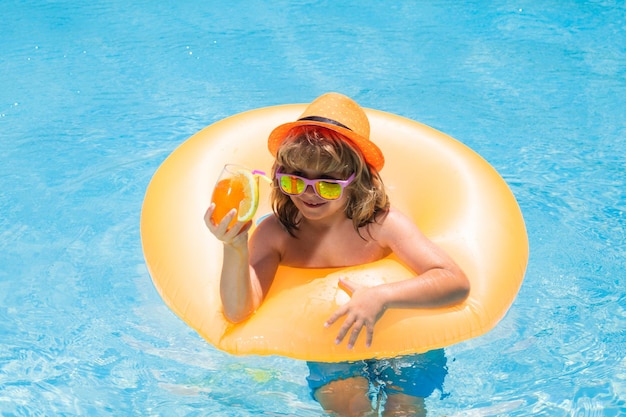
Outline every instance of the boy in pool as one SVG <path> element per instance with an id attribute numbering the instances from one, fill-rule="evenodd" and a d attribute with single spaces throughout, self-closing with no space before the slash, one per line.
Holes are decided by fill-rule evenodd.
<path id="1" fill-rule="evenodd" d="M 212 204 L 204 216 L 207 227 L 224 245 L 224 258 L 220 287 L 225 318 L 234 323 L 244 321 L 260 306 L 271 285 L 279 265 L 310 268 L 347 267 L 373 262 L 393 253 L 417 274 L 413 279 L 370 287 L 361 286 L 344 279 L 340 283 L 352 298 L 327 319 L 326 327 L 343 319 L 336 341 L 339 345 L 347 338 L 347 349 L 353 347 L 360 333 L 365 332 L 365 342 L 369 347 L 374 336 L 375 324 L 388 308 L 427 308 L 457 304 L 469 294 L 469 282 L 461 269 L 443 250 L 430 241 L 408 217 L 391 207 L 379 173 L 384 164 L 382 152 L 369 138 L 369 122 L 363 109 L 348 97 L 335 93 L 328 93 L 313 101 L 297 121 L 279 126 L 270 134 L 268 146 L 275 159 L 272 175 L 275 186 L 272 192 L 272 203 L 275 215 L 265 218 L 249 238 L 250 222 L 239 222 L 228 228 L 229 223 L 237 214 L 233 209 L 217 225 L 211 220 Z M 335 363 L 309 363 L 310 373 L 308 380 L 314 397 L 327 411 L 339 416 L 359 416 L 377 412 L 377 399 L 385 399 L 385 415 L 418 415 L 423 413 L 423 399 L 442 384 L 445 373 L 445 357 L 441 349 L 421 355 L 388 360 Z"/>

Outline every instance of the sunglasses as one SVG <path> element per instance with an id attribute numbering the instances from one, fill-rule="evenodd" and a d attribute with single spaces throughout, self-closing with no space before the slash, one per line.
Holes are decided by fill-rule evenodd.
<path id="1" fill-rule="evenodd" d="M 347 180 L 323 179 L 308 179 L 295 175 L 282 173 L 282 167 L 276 171 L 276 176 L 280 190 L 286 195 L 295 196 L 303 194 L 308 186 L 312 187 L 317 196 L 326 200 L 337 200 L 342 196 L 344 188 L 348 186 L 355 178 L 355 172 Z"/>

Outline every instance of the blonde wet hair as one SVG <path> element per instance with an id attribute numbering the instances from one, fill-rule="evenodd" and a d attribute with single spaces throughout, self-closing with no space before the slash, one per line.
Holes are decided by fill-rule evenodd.
<path id="1" fill-rule="evenodd" d="M 382 181 L 377 171 L 366 163 L 360 152 L 342 135 L 329 129 L 310 126 L 305 126 L 292 129 L 282 143 L 276 154 L 276 158 L 272 171 L 274 186 L 272 192 L 272 205 L 274 212 L 281 223 L 292 236 L 297 229 L 300 219 L 298 210 L 289 197 L 281 192 L 276 182 L 276 172 L 281 166 L 284 172 L 294 172 L 308 169 L 324 173 L 339 173 L 344 179 L 355 173 L 355 180 L 344 190 L 347 200 L 344 210 L 347 217 L 352 220 L 355 230 L 359 233 L 361 228 L 375 221 L 389 209 L 389 200 Z"/>

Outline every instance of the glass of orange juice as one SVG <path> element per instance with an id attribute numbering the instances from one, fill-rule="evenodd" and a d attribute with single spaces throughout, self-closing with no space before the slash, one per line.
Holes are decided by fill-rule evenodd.
<path id="1" fill-rule="evenodd" d="M 249 169 L 239 165 L 233 164 L 226 164 L 222 170 L 213 191 L 211 202 L 215 204 L 215 208 L 212 214 L 211 218 L 215 224 L 218 224 L 229 211 L 233 209 L 237 209 L 237 214 L 231 221 L 228 227 L 232 227 L 239 218 L 246 213 L 241 213 L 241 203 L 249 199 L 251 192 L 250 178 L 254 179 Z"/>

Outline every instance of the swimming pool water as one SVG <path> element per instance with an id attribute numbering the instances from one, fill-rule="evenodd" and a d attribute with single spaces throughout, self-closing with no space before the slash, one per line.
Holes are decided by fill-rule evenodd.
<path id="1" fill-rule="evenodd" d="M 513 307 L 498 327 L 487 335 L 448 348 L 447 396 L 427 398 L 429 416 L 614 416 L 626 414 L 626 299 L 625 295 L 626 223 L 626 7 L 623 1 L 400 1 L 387 4 L 344 1 L 151 2 L 10 0 L 0 3 L 0 156 L 0 416 L 87 415 L 138 415 L 319 416 L 322 410 L 308 395 L 305 363 L 278 357 L 233 357 L 211 348 L 167 309 L 153 287 L 144 264 L 139 236 L 139 215 L 146 186 L 157 167 L 176 146 L 204 126 L 240 111 L 282 103 L 307 102 L 327 90 L 348 94 L 363 105 L 410 117 L 446 132 L 479 152 L 501 173 L 517 197 L 528 225 L 531 255 L 525 282 Z"/>

